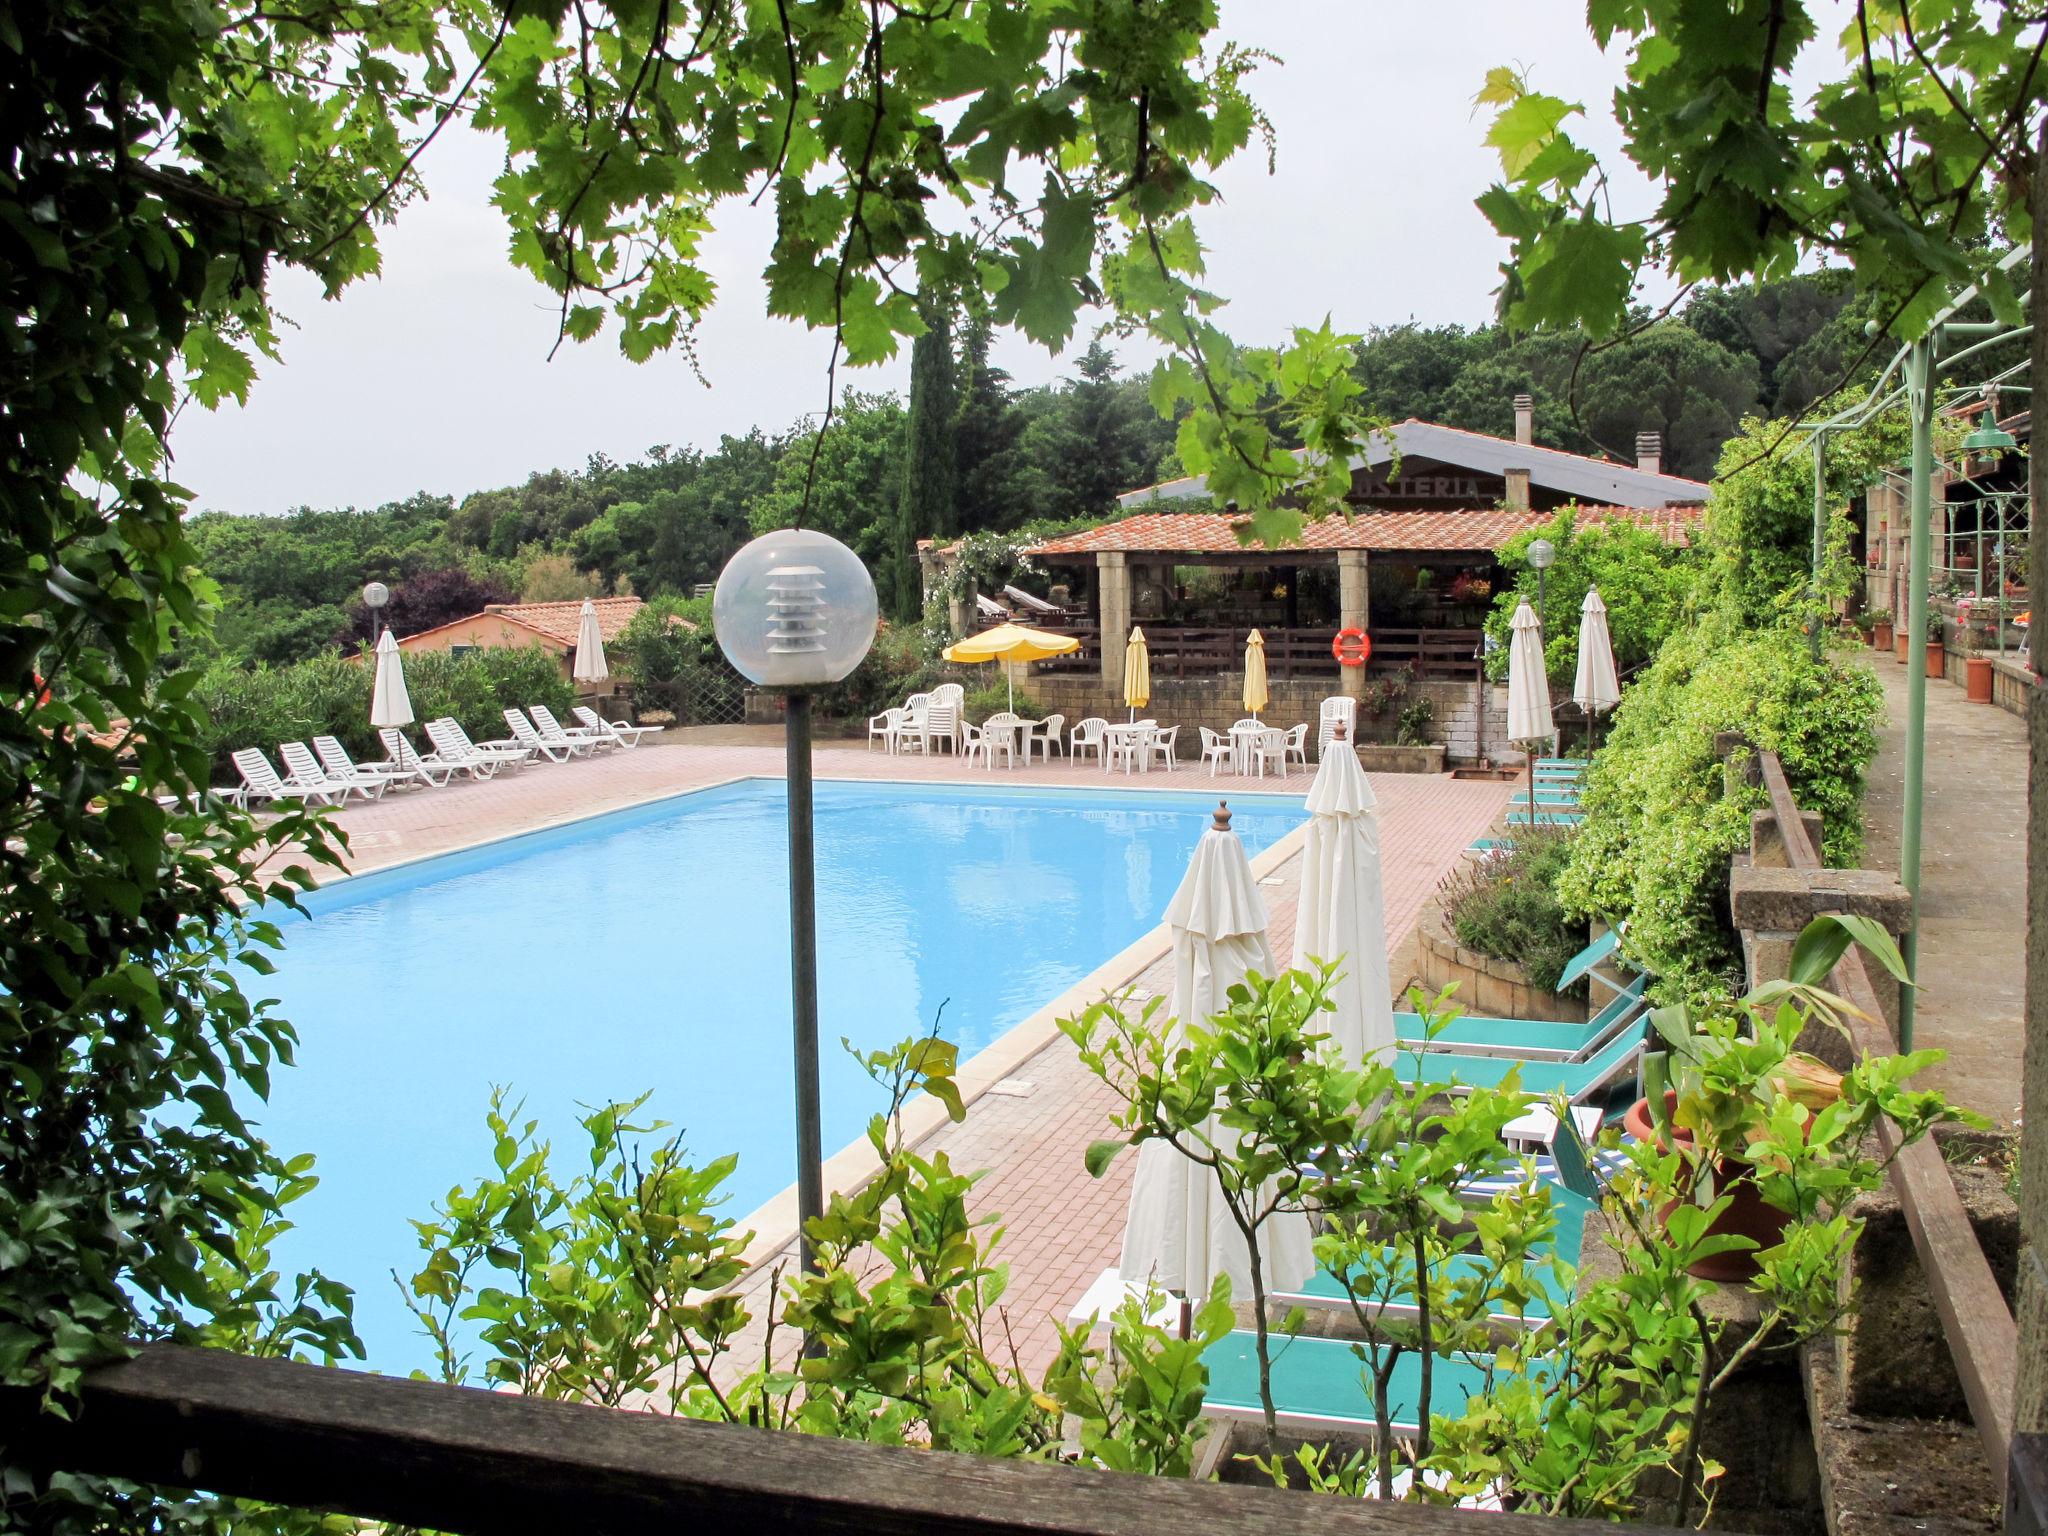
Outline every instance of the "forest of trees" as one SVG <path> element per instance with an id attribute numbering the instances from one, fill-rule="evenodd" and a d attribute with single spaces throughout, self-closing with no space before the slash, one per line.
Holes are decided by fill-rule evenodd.
<path id="1" fill-rule="evenodd" d="M 902 617 L 916 612 L 915 540 L 1109 517 L 1118 494 L 1175 473 L 1174 426 L 1151 409 L 1143 380 L 1128 376 L 1098 340 L 1059 384 L 1022 390 L 991 360 L 988 323 L 940 316 L 913 350 L 911 398 L 848 390 L 814 455 L 815 421 L 724 437 L 715 449 L 657 447 L 628 465 L 595 456 L 582 469 L 535 472 L 525 483 L 454 498 L 423 493 L 369 511 L 300 509 L 277 516 L 198 515 L 192 535 L 227 604 L 214 641 L 231 660 L 286 662 L 361 640 L 368 628 L 356 594 L 368 579 L 393 585 L 392 621 L 407 632 L 456 619 L 490 601 L 559 599 L 610 591 L 680 594 L 709 581 L 747 538 L 792 520 L 811 479 L 810 523 L 850 544 L 877 573 L 886 608 Z M 1495 327 L 1399 325 L 1373 329 L 1357 346 L 1357 372 L 1373 410 L 1503 435 L 1512 430 L 1512 396 L 1534 394 L 1538 442 L 1571 451 L 1629 457 L 1637 431 L 1661 431 L 1667 471 L 1704 479 L 1745 415 L 1785 415 L 1870 372 L 1862 313 L 1840 273 L 1815 273 L 1760 287 L 1697 290 L 1670 318 L 1650 320 L 1620 344 L 1591 350 L 1566 333 L 1514 337 Z"/>

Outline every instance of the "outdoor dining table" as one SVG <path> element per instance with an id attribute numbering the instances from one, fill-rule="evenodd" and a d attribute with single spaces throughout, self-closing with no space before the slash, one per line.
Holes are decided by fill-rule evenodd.
<path id="1" fill-rule="evenodd" d="M 1011 748 L 1009 763 L 1011 767 L 1029 766 L 1028 745 L 1024 738 L 1032 722 L 1020 718 L 1009 722 L 991 720 L 983 724 L 981 728 L 985 736 L 995 738 L 987 754 L 989 766 L 993 768 L 995 742 L 1007 738 Z"/>
<path id="2" fill-rule="evenodd" d="M 1253 763 L 1255 745 L 1266 732 L 1278 729 L 1261 722 L 1235 723 L 1229 730 L 1232 751 L 1231 756 L 1233 772 L 1242 775 L 1250 773 Z"/>
<path id="3" fill-rule="evenodd" d="M 1157 724 L 1147 722 L 1109 723 L 1105 728 L 1105 745 L 1101 757 L 1106 773 L 1111 755 L 1107 747 L 1111 741 L 1129 741 L 1134 745 L 1132 754 L 1138 772 L 1149 772 L 1150 742 L 1158 733 Z"/>

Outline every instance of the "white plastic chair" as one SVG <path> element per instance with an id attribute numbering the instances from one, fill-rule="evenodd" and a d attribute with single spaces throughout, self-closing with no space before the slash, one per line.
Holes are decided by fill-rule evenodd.
<path id="1" fill-rule="evenodd" d="M 1121 761 L 1127 776 L 1133 771 L 1140 755 L 1145 749 L 1145 734 L 1133 728 L 1105 732 L 1104 772 L 1112 771 Z"/>
<path id="2" fill-rule="evenodd" d="M 1070 738 L 1070 756 L 1077 761 L 1085 752 L 1094 751 L 1101 758 L 1104 748 L 1104 739 L 1107 723 L 1102 717 L 1089 717 L 1082 720 L 1075 726 Z"/>
<path id="3" fill-rule="evenodd" d="M 1056 748 L 1064 753 L 1066 746 L 1064 730 L 1065 715 L 1056 713 L 1046 717 L 1036 725 L 1027 728 L 1024 738 L 1025 762 L 1029 765 L 1033 745 L 1037 746 L 1043 759 L 1048 763 Z"/>
<path id="4" fill-rule="evenodd" d="M 969 722 L 961 726 L 961 756 L 966 766 L 972 766 L 978 756 L 983 758 L 986 766 L 992 770 L 993 765 L 990 750 L 990 738 L 981 728 Z"/>
<path id="5" fill-rule="evenodd" d="M 1004 711 L 990 716 L 982 728 L 984 751 L 990 760 L 989 766 L 993 768 L 993 754 L 1000 749 L 1008 758 L 1008 767 L 1017 767 L 1017 738 L 1027 723 L 1012 712 Z"/>
<path id="6" fill-rule="evenodd" d="M 1300 723 L 1289 729 L 1286 734 L 1286 757 L 1290 760 L 1299 760 L 1305 771 L 1308 763 L 1306 748 L 1306 736 L 1308 728 L 1307 723 Z"/>
<path id="7" fill-rule="evenodd" d="M 940 702 L 935 696 L 916 731 L 922 750 L 929 754 L 942 745 L 954 751 L 960 750 L 962 723 L 957 704 Z"/>
<path id="8" fill-rule="evenodd" d="M 1155 758 L 1162 762 L 1167 772 L 1176 771 L 1177 735 L 1180 726 L 1176 726 L 1162 729 L 1156 728 L 1144 741 L 1144 749 L 1148 762 Z"/>
<path id="9" fill-rule="evenodd" d="M 1276 728 L 1268 728 L 1252 741 L 1252 751 L 1259 778 L 1264 778 L 1268 763 L 1272 763 L 1280 776 L 1286 777 L 1286 733 Z"/>
<path id="10" fill-rule="evenodd" d="M 1320 707 L 1317 758 L 1319 762 L 1334 736 L 1337 724 L 1341 719 L 1348 739 L 1356 740 L 1356 717 L 1357 701 L 1347 696 L 1333 696 L 1324 699 Z"/>
<path id="11" fill-rule="evenodd" d="M 946 682 L 931 691 L 931 707 L 946 710 L 946 727 L 943 739 L 949 750 L 957 750 L 959 729 L 965 718 L 965 690 L 962 684 Z M 939 732 L 935 729 L 932 734 L 937 737 Z"/>
<path id="12" fill-rule="evenodd" d="M 1215 777 L 1219 766 L 1227 770 L 1236 771 L 1232 745 L 1229 739 L 1211 728 L 1198 726 L 1201 742 L 1203 759 L 1208 766 L 1209 777 Z"/>
<path id="13" fill-rule="evenodd" d="M 893 755 L 898 751 L 898 738 L 910 716 L 910 711 L 903 707 L 886 708 L 881 714 L 869 718 L 867 724 L 868 749 L 872 750 L 876 738 L 882 740 L 886 752 Z"/>

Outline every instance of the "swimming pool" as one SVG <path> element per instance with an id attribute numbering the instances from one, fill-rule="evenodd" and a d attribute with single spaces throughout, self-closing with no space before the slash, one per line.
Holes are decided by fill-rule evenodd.
<path id="1" fill-rule="evenodd" d="M 390 1277 L 413 1275 L 421 1259 L 409 1221 L 492 1168 L 484 1115 L 492 1086 L 505 1086 L 564 1154 L 576 1150 L 575 1107 L 653 1094 L 642 1112 L 682 1129 L 694 1159 L 738 1152 L 728 1211 L 740 1217 L 793 1181 L 785 802 L 781 780 L 749 780 L 336 883 L 304 898 L 313 920 L 286 919 L 276 975 L 244 979 L 252 996 L 275 997 L 300 1036 L 296 1068 L 277 1075 L 269 1102 L 250 1107 L 263 1135 L 283 1153 L 314 1152 L 321 1184 L 292 1210 L 298 1224 L 273 1257 L 284 1272 L 316 1266 L 357 1290 L 357 1323 L 373 1367 L 401 1371 L 428 1360 Z M 968 1057 L 1156 926 L 1216 802 L 1214 792 L 1086 791 L 821 782 L 816 787 L 822 1118 L 827 1155 L 859 1136 L 882 1097 L 837 1043 L 873 1050 L 927 1029 L 943 1001 L 943 1032 Z M 1305 819 L 1299 798 L 1231 795 L 1235 830 L 1255 854 Z"/>

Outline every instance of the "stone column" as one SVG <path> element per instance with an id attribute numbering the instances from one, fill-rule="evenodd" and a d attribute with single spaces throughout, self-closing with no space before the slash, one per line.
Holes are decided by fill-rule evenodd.
<path id="1" fill-rule="evenodd" d="M 1130 574 L 1124 553 L 1120 551 L 1100 551 L 1097 555 L 1100 613 L 1101 675 L 1106 686 L 1113 691 L 1121 689 L 1125 647 L 1131 625 L 1131 597 Z"/>
<path id="2" fill-rule="evenodd" d="M 1369 593 L 1369 563 L 1367 551 L 1360 549 L 1339 549 L 1338 554 L 1340 628 L 1355 628 L 1369 632 L 1370 622 Z M 1366 669 L 1362 667 L 1340 667 L 1342 693 L 1355 699 L 1363 699 Z"/>
<path id="3" fill-rule="evenodd" d="M 2038 681 L 2029 690 L 2027 706 L 2030 764 L 2025 1008 L 2022 1125 L 2019 1154 L 2021 1235 L 2032 1261 L 2023 1258 L 2014 1309 L 2020 1344 L 2014 1427 L 2020 1433 L 2048 1433 L 2048 1272 L 2048 1122 L 2048 691 Z M 2033 547 L 2038 552 L 2045 546 L 2041 531 L 2034 532 Z M 2043 356 L 2042 338 L 2036 336 L 2036 358 Z M 2034 591 L 2042 590 L 2042 581 L 2029 575 Z M 2035 262 L 2048 261 L 2048 253 L 2036 252 Z M 2043 469 L 2037 464 L 2033 469 L 2038 486 Z"/>

